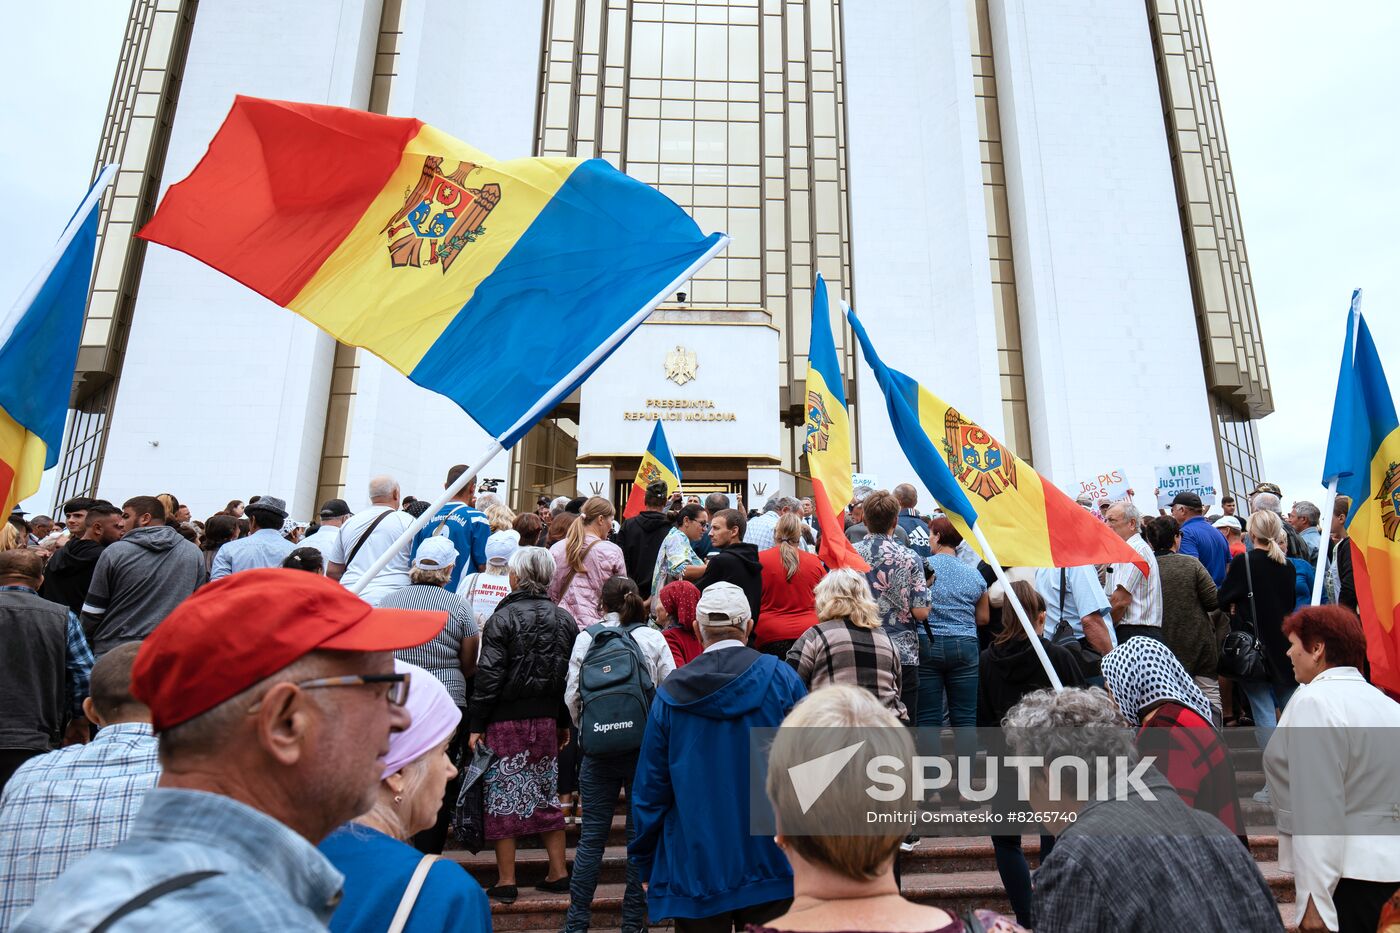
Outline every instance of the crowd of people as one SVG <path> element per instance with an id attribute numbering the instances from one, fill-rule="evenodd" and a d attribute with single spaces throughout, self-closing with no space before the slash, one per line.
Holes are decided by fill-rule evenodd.
<path id="1" fill-rule="evenodd" d="M 297 523 L 275 494 L 236 500 L 201 522 L 171 494 L 67 501 L 62 521 L 12 514 L 0 546 L 0 929 L 490 930 L 491 904 L 518 900 L 517 840 L 537 837 L 548 862 L 538 890 L 569 897 L 564 933 L 588 930 L 613 814 L 624 800 L 628 860 L 620 928 L 633 933 L 667 919 L 682 933 L 1003 929 L 1072 930 L 1283 929 L 1272 891 L 1254 860 L 1225 726 L 1254 727 L 1267 781 L 1255 799 L 1279 812 L 1279 864 L 1294 873 L 1300 930 L 1375 930 L 1400 889 L 1400 835 L 1355 833 L 1360 821 L 1400 806 L 1386 728 L 1400 726 L 1400 703 L 1369 684 L 1344 521 L 1351 504 L 1340 498 L 1325 536 L 1316 505 L 1299 501 L 1284 515 L 1280 489 L 1267 483 L 1210 515 L 1198 495 L 1181 492 L 1160 515 L 1142 515 L 1131 500 L 1080 503 L 1127 543 L 1147 567 L 990 568 L 937 509 L 921 514 L 916 488 L 858 489 L 843 529 L 868 571 L 824 566 L 812 501 L 780 493 L 752 511 L 724 492 L 700 498 L 649 485 L 641 513 L 622 522 L 607 498 L 542 498 L 521 514 L 472 482 L 406 537 L 430 506 L 378 475 L 358 512 L 339 497 L 322 503 L 314 523 Z M 1028 808 L 1071 815 L 1040 827 L 1039 867 L 1033 874 L 1019 834 L 993 835 L 994 858 L 1016 920 L 918 905 L 900 894 L 900 862 L 918 842 L 910 822 L 875 836 L 851 822 L 867 803 L 853 777 L 839 777 L 811 814 L 784 776 L 810 752 L 800 736 L 806 726 L 861 728 L 872 738 L 855 759 L 914 754 L 917 728 L 1003 727 L 1017 755 L 1088 755 L 1126 769 L 1151 756 L 1150 795 L 1102 800 L 1097 785 L 1122 776 L 1102 770 L 1082 797 L 1048 802 L 1049 773 L 1031 771 Z M 776 728 L 766 783 L 778 835 L 752 833 L 750 730 Z M 493 847 L 498 877 L 485 891 L 444 852 L 457 838 Z M 1287 727 L 1327 727 L 1334 793 L 1318 791 L 1315 747 Z M 1324 605 L 1310 606 L 1319 549 L 1324 551 Z M 1054 692 L 1042 655 L 1065 688 Z"/>

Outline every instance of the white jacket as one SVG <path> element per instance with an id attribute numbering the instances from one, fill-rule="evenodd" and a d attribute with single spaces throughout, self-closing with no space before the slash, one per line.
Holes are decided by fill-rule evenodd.
<path id="1" fill-rule="evenodd" d="M 1400 706 L 1366 681 L 1355 667 L 1336 667 L 1324 671 L 1294 693 L 1264 754 L 1264 768 L 1278 822 L 1280 869 L 1293 873 L 1300 917 L 1310 896 L 1329 931 L 1338 929 L 1338 921 L 1332 895 L 1340 878 L 1384 882 L 1400 882 Z M 1320 835 L 1318 828 L 1345 830 Z"/>
<path id="2" fill-rule="evenodd" d="M 659 685 L 675 668 L 674 658 L 669 645 L 661 633 L 648 625 L 642 625 L 632 630 L 631 634 L 641 651 L 654 687 Z M 565 700 L 576 728 L 580 722 L 581 712 L 580 679 L 581 664 L 592 644 L 592 635 L 586 630 L 580 632 L 575 642 L 570 659 L 565 690 Z M 606 613 L 600 624 L 615 627 L 621 623 L 617 613 Z"/>

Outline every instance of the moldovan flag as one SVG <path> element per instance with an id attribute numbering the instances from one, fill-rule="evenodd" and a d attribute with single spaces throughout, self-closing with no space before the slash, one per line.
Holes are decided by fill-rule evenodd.
<path id="1" fill-rule="evenodd" d="M 38 490 L 43 470 L 56 465 L 61 445 L 93 267 L 101 195 L 117 174 L 116 164 L 104 168 L 67 225 L 44 265 L 0 323 L 0 497 L 6 517 L 15 505 Z"/>
<path id="2" fill-rule="evenodd" d="M 646 488 L 651 483 L 661 479 L 666 483 L 668 496 L 681 486 L 680 471 L 667 443 L 662 423 L 657 420 L 652 435 L 637 472 L 623 515 L 624 521 L 643 511 Z"/>
<path id="3" fill-rule="evenodd" d="M 848 318 L 884 394 L 896 438 L 918 476 L 924 482 L 958 531 L 981 553 L 971 529 L 977 523 L 1003 566 L 1066 567 L 1110 563 L 1133 563 L 1148 574 L 1147 562 L 1104 524 L 1076 504 L 983 429 L 903 373 L 882 364 L 855 313 L 848 309 Z"/>
<path id="4" fill-rule="evenodd" d="M 529 158 L 501 162 L 416 119 L 390 117 L 344 108 L 239 97 L 195 170 L 170 188 L 140 236 L 185 252 L 318 325 L 342 342 L 369 350 L 418 384 L 452 399 L 506 448 L 583 381 L 650 312 L 728 242 L 723 234 L 704 235 L 684 211 L 660 193 L 597 159 Z"/>
<path id="5" fill-rule="evenodd" d="M 1400 694 L 1400 542 L 1400 422 L 1377 351 L 1359 308 L 1360 290 L 1353 293 L 1323 476 L 1324 485 L 1337 478 L 1339 493 L 1353 498 L 1347 523 L 1358 606 L 1366 638 L 1372 682 L 1394 694 Z"/>
<path id="6" fill-rule="evenodd" d="M 809 366 L 806 379 L 806 436 L 804 445 L 813 486 L 815 510 L 820 530 L 819 557 L 829 568 L 848 567 L 865 572 L 870 568 L 854 549 L 845 533 L 843 519 L 844 511 L 852 496 L 851 451 L 850 429 L 842 375 L 838 362 L 830 323 L 828 293 L 823 277 L 818 274 L 813 293 L 811 332 L 809 347 Z"/>

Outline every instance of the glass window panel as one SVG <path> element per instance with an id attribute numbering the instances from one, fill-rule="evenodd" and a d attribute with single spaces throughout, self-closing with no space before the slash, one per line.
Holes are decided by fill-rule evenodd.
<path id="1" fill-rule="evenodd" d="M 693 125 L 690 121 L 662 120 L 660 126 L 660 160 L 668 162 L 682 162 L 689 163 L 695 161 L 693 141 L 694 133 Z"/>
<path id="2" fill-rule="evenodd" d="M 728 211 L 728 232 L 734 239 L 733 247 L 729 252 L 730 258 L 758 257 L 760 253 L 760 225 L 761 215 L 759 209 L 731 208 Z"/>
<path id="3" fill-rule="evenodd" d="M 662 86 L 662 98 L 677 99 L 694 100 L 695 96 L 695 85 L 694 81 L 674 80 L 665 80 Z"/>
<path id="4" fill-rule="evenodd" d="M 695 114 L 694 102 L 687 100 L 668 100 L 661 101 L 661 117 L 668 119 L 677 119 L 690 120 L 694 118 Z"/>
<path id="5" fill-rule="evenodd" d="M 727 202 L 726 189 L 720 187 L 700 186 L 694 189 L 693 201 L 694 205 L 713 206 L 725 206 Z"/>
<path id="6" fill-rule="evenodd" d="M 631 56 L 630 67 L 633 78 L 661 78 L 662 42 L 662 26 L 656 23 L 634 22 L 632 29 Z M 640 89 L 634 83 L 633 93 L 640 93 Z M 657 96 L 658 91 L 653 91 L 649 96 Z"/>
<path id="7" fill-rule="evenodd" d="M 655 162 L 659 160 L 659 140 L 660 124 L 658 120 L 642 119 L 629 119 L 627 135 L 627 158 L 629 162 Z"/>
<path id="8" fill-rule="evenodd" d="M 695 159 L 696 163 L 712 164 L 723 163 L 728 160 L 729 151 L 726 141 L 726 128 L 733 130 L 733 126 L 722 122 L 702 121 L 694 124 L 695 130 Z M 753 136 L 754 148 L 753 158 L 744 160 L 757 163 L 757 142 L 756 126 Z"/>
<path id="9" fill-rule="evenodd" d="M 654 99 L 633 100 L 630 107 L 630 115 L 637 118 L 659 118 L 661 113 L 661 102 Z"/>
<path id="10" fill-rule="evenodd" d="M 668 79 L 692 80 L 695 76 L 695 26 L 683 23 L 666 22 L 663 27 L 662 77 Z"/>
<path id="11" fill-rule="evenodd" d="M 723 81 L 727 79 L 728 60 L 727 26 L 709 25 L 696 26 L 696 64 L 695 77 L 700 80 L 715 81 Z"/>
<path id="12" fill-rule="evenodd" d="M 702 165 L 695 165 L 694 170 L 694 179 L 696 184 L 723 185 L 727 183 L 726 174 L 724 166 Z"/>
<path id="13" fill-rule="evenodd" d="M 727 116 L 729 105 L 722 101 L 697 101 L 694 106 L 694 114 L 697 119 L 706 120 L 725 120 Z"/>
<path id="14" fill-rule="evenodd" d="M 759 29 L 755 26 L 732 26 L 728 31 L 729 52 L 728 56 L 729 70 L 730 81 L 757 82 L 759 78 Z M 780 56 L 781 42 L 780 33 L 777 37 L 777 46 Z"/>
<path id="15" fill-rule="evenodd" d="M 728 181 L 731 185 L 742 186 L 758 186 L 760 182 L 759 169 L 755 166 L 732 166 L 729 171 Z"/>
<path id="16" fill-rule="evenodd" d="M 660 167 L 660 180 L 665 183 L 672 184 L 691 184 L 693 180 L 693 167 L 688 165 L 679 165 L 665 164 Z"/>
<path id="17" fill-rule="evenodd" d="M 755 123 L 716 124 L 721 127 L 728 126 L 729 150 L 731 161 L 738 164 L 757 165 L 760 157 L 759 142 L 759 125 Z"/>

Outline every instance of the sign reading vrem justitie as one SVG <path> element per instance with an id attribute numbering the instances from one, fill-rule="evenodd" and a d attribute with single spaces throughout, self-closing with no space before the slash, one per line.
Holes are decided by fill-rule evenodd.
<path id="1" fill-rule="evenodd" d="M 1202 463 L 1182 463 L 1155 466 L 1158 508 L 1167 507 L 1176 495 L 1183 492 L 1193 492 L 1200 496 L 1203 504 L 1209 506 L 1217 502 L 1217 492 L 1214 480 L 1212 462 Z"/>

